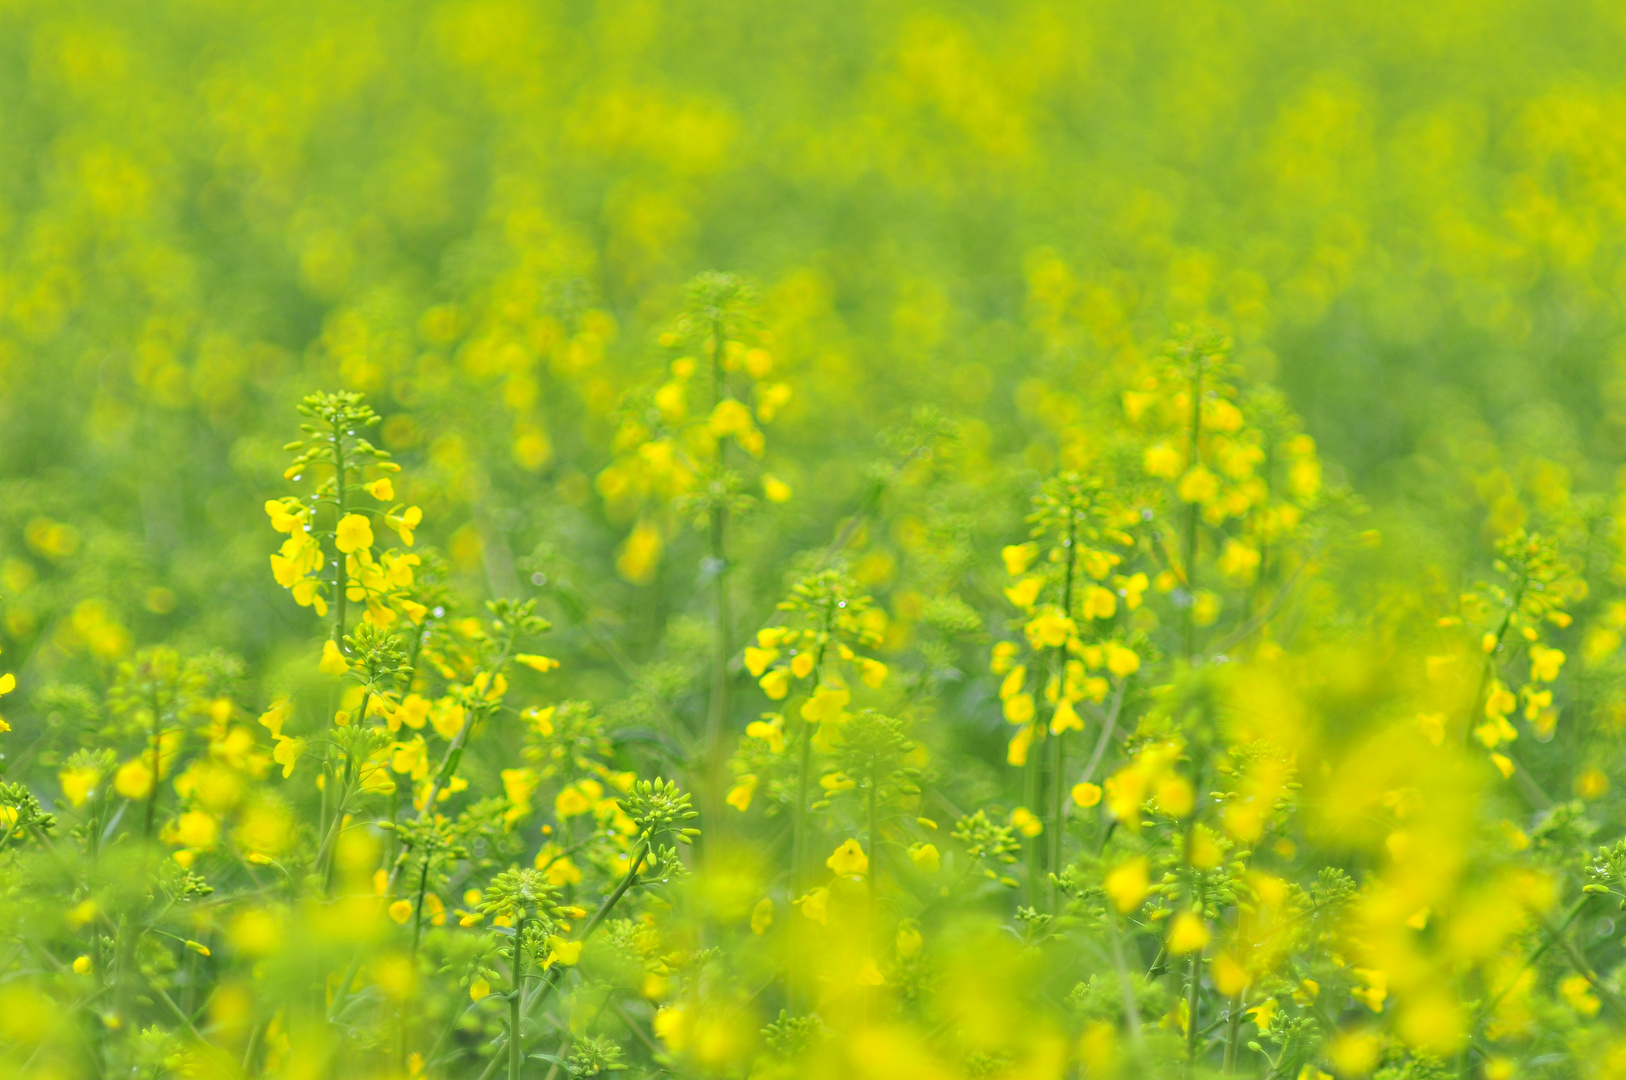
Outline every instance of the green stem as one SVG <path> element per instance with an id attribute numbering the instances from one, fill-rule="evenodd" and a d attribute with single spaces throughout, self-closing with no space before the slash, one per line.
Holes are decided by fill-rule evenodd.
<path id="1" fill-rule="evenodd" d="M 811 783 L 813 722 L 804 718 L 802 722 L 802 731 L 798 777 L 797 797 L 793 818 L 792 863 L 792 897 L 802 894 L 804 888 L 803 869 L 806 853 L 806 823 L 808 811 L 808 790 Z M 819 683 L 822 673 L 821 665 L 815 664 L 815 687 Z"/>
<path id="2" fill-rule="evenodd" d="M 1190 966 L 1187 997 L 1186 1053 L 1188 1063 L 1195 1064 L 1198 1036 L 1198 1013 L 1203 949 L 1200 948 L 1193 952 Z"/>
<path id="3" fill-rule="evenodd" d="M 720 436 L 716 442 L 714 502 L 709 514 L 709 544 L 712 575 L 712 682 L 706 733 L 706 759 L 707 783 L 704 798 L 708 813 L 707 827 L 713 829 L 723 820 L 722 795 L 726 782 L 726 748 L 724 740 L 730 712 L 730 693 L 728 663 L 731 653 L 731 614 L 729 608 L 725 531 L 727 522 L 726 443 Z M 724 331 L 721 315 L 713 317 L 712 336 L 713 411 L 721 403 L 727 390 L 723 365 Z"/>
<path id="4" fill-rule="evenodd" d="M 509 1046 L 509 1080 L 519 1080 L 523 1048 L 520 1028 L 522 1007 L 523 975 L 522 971 L 523 937 L 525 919 L 522 914 L 516 922 L 513 953 L 513 985 L 510 1003 Z"/>
<path id="5" fill-rule="evenodd" d="M 334 461 L 336 472 L 336 530 L 338 521 L 343 519 L 347 512 L 347 475 L 348 467 L 345 455 L 345 439 L 341 424 L 336 421 L 332 424 Z M 332 640 L 342 648 L 345 628 L 348 578 L 345 552 L 337 552 L 335 566 L 335 596 L 334 609 L 335 615 Z"/>
<path id="6" fill-rule="evenodd" d="M 479 714 L 475 709 L 467 710 L 464 721 L 448 747 L 430 783 L 422 808 L 418 810 L 417 819 L 420 823 L 426 820 L 433 811 L 441 788 L 450 781 Z M 489 670 L 495 675 L 503 670 L 514 648 L 515 638 L 511 635 L 505 643 L 503 651 Z M 388 888 L 392 888 L 405 865 L 409 851 L 403 850 L 392 865 L 387 884 Z"/>
<path id="7" fill-rule="evenodd" d="M 1188 595 L 1188 603 L 1184 610 L 1184 656 L 1189 662 L 1195 651 L 1195 626 L 1194 617 L 1198 582 L 1196 565 L 1199 539 L 1199 506 L 1194 502 L 1189 506 L 1186 527 L 1184 561 L 1185 583 Z M 1202 354 L 1194 348 L 1192 380 L 1192 404 L 1189 435 L 1188 470 L 1197 467 L 1200 463 L 1202 373 Z"/>
<path id="8" fill-rule="evenodd" d="M 1023 806 L 1030 809 L 1037 805 L 1039 800 L 1038 762 L 1044 752 L 1043 747 L 1030 744 L 1027 758 L 1023 767 Z M 1041 847 L 1037 837 L 1025 835 L 1023 840 L 1027 872 L 1026 877 L 1026 898 L 1029 906 L 1035 906 L 1038 890 L 1039 858 Z M 1042 738 L 1045 728 L 1036 719 L 1028 721 L 1034 725 L 1034 741 Z"/>
<path id="9" fill-rule="evenodd" d="M 1051 874 L 1059 875 L 1062 868 L 1062 839 L 1065 763 L 1065 731 L 1054 735 L 1054 773 L 1050 827 L 1052 831 L 1050 839 L 1049 868 Z M 1050 893 L 1051 914 L 1055 913 L 1059 900 L 1059 888 L 1053 884 Z"/>
<path id="10" fill-rule="evenodd" d="M 710 515 L 710 546 L 712 569 L 713 614 L 712 621 L 712 680 L 706 739 L 707 771 L 707 800 L 712 805 L 711 828 L 722 819 L 720 798 L 725 781 L 726 761 L 725 737 L 730 707 L 730 689 L 728 671 L 730 652 L 730 614 L 726 575 L 725 508 L 714 505 Z"/>
<path id="11" fill-rule="evenodd" d="M 1238 994 L 1231 999 L 1227 1020 L 1227 1032 L 1222 1069 L 1225 1074 L 1234 1073 L 1239 1042 L 1242 1010 L 1241 994 Z"/>
<path id="12" fill-rule="evenodd" d="M 1479 1010 L 1481 1019 L 1493 1012 L 1503 999 L 1517 984 L 1520 977 L 1539 960 L 1552 945 L 1557 936 L 1566 932 L 1569 927 L 1580 914 L 1594 894 L 1584 892 L 1567 914 L 1565 918 L 1556 928 L 1549 926 L 1542 942 L 1531 954 L 1519 970 L 1501 991 Z"/>
<path id="13" fill-rule="evenodd" d="M 877 809 L 878 759 L 872 757 L 868 797 L 868 818 L 867 825 L 869 848 L 868 871 L 866 875 L 868 916 L 870 947 L 873 954 L 876 947 L 877 880 L 879 865 L 878 837 L 877 830 L 878 813 Z"/>
<path id="14" fill-rule="evenodd" d="M 1626 1002 L 1597 976 L 1584 954 L 1570 941 L 1565 933 L 1559 931 L 1548 921 L 1547 926 L 1553 940 L 1565 954 L 1576 971 L 1585 978 L 1605 1004 L 1621 1019 L 1626 1019 Z"/>
<path id="15" fill-rule="evenodd" d="M 162 713 L 158 695 L 155 689 L 152 700 L 153 720 L 152 738 L 153 742 L 152 755 L 151 780 L 146 807 L 144 831 L 144 838 L 150 840 L 154 830 L 160 778 L 162 723 Z"/>
<path id="16" fill-rule="evenodd" d="M 414 962 L 420 945 L 422 922 L 422 911 L 427 889 L 427 881 L 430 865 L 431 850 L 426 850 L 416 899 L 412 955 Z"/>

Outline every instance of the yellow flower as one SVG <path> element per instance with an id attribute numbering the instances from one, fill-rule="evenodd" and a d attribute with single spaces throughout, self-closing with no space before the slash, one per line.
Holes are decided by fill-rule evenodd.
<path id="1" fill-rule="evenodd" d="M 1179 955 L 1198 951 L 1205 947 L 1211 937 L 1203 919 L 1192 911 L 1182 911 L 1175 918 L 1170 928 L 1167 942 L 1169 953 Z"/>
<path id="2" fill-rule="evenodd" d="M 291 776 L 297 761 L 305 748 L 306 744 L 305 739 L 294 737 L 279 737 L 273 750 L 272 757 L 273 761 L 283 766 L 282 774 L 285 779 Z"/>
<path id="3" fill-rule="evenodd" d="M 1589 801 L 1598 800 L 1610 790 L 1610 783 L 1608 776 L 1601 770 L 1595 767 L 1588 767 L 1578 774 L 1574 782 L 1574 789 L 1577 795 Z"/>
<path id="4" fill-rule="evenodd" d="M 1114 593 L 1100 586 L 1090 586 L 1084 593 L 1082 613 L 1086 619 L 1110 619 L 1116 614 L 1117 599 Z"/>
<path id="5" fill-rule="evenodd" d="M 764 423 L 770 423 L 781 409 L 790 401 L 793 395 L 793 389 L 786 383 L 759 383 L 754 390 L 757 406 L 757 418 Z M 753 375 L 759 378 L 770 370 L 771 356 L 764 349 L 751 349 L 747 354 L 746 365 Z M 761 357 L 769 357 L 765 363 Z"/>
<path id="6" fill-rule="evenodd" d="M 1126 609 L 1135 611 L 1141 605 L 1143 594 L 1149 586 L 1148 577 L 1143 573 L 1138 572 L 1130 577 L 1116 576 L 1113 581 L 1124 598 Z"/>
<path id="7" fill-rule="evenodd" d="M 397 532 L 404 544 L 410 547 L 414 544 L 413 532 L 422 521 L 422 513 L 419 507 L 411 506 L 398 514 L 392 513 L 385 516 L 385 524 Z"/>
<path id="8" fill-rule="evenodd" d="M 291 504 L 280 500 L 269 500 L 264 505 L 265 512 L 270 516 L 272 525 L 276 531 L 291 534 L 294 530 L 303 528 L 305 520 L 305 510 L 296 503 Z"/>
<path id="9" fill-rule="evenodd" d="M 1043 830 L 1043 825 L 1039 818 L 1026 808 L 1018 806 L 1011 814 L 1011 825 L 1024 835 L 1031 838 L 1040 835 Z"/>
<path id="10" fill-rule="evenodd" d="M 1387 976 L 1385 971 L 1361 968 L 1353 968 L 1353 972 L 1366 985 L 1351 989 L 1351 995 L 1375 1013 L 1382 1012 L 1387 993 Z"/>
<path id="11" fill-rule="evenodd" d="M 182 846 L 193 849 L 206 850 L 213 847 L 218 837 L 219 825 L 216 819 L 206 812 L 194 810 L 182 814 L 175 822 L 173 832 L 174 839 L 178 840 Z"/>
<path id="12" fill-rule="evenodd" d="M 838 719 L 851 699 L 850 691 L 820 685 L 802 706 L 800 711 L 803 719 L 811 723 L 821 723 Z"/>
<path id="13" fill-rule="evenodd" d="M 364 515 L 350 513 L 341 518 L 337 525 L 335 535 L 335 546 L 343 553 L 351 553 L 372 547 L 374 539 L 369 521 Z"/>
<path id="14" fill-rule="evenodd" d="M 652 1022 L 652 1026 L 657 1037 L 674 1053 L 681 1053 L 688 1045 L 691 1025 L 687 1011 L 680 1007 L 665 1006 L 657 1010 Z"/>
<path id="15" fill-rule="evenodd" d="M 405 924 L 413 915 L 413 903 L 406 899 L 399 899 L 388 906 L 388 916 L 399 924 Z"/>
<path id="16" fill-rule="evenodd" d="M 762 480 L 764 497 L 771 503 L 786 503 L 794 496 L 790 485 L 772 475 L 764 474 Z"/>
<path id="17" fill-rule="evenodd" d="M 742 775 L 726 797 L 726 803 L 744 813 L 748 809 L 759 781 L 755 775 L 747 774 Z"/>
<path id="18" fill-rule="evenodd" d="M 856 781 L 843 772 L 838 771 L 822 776 L 819 781 L 820 785 L 826 792 L 832 793 L 855 789 L 857 785 Z"/>
<path id="19" fill-rule="evenodd" d="M 1007 746 L 1007 760 L 1010 765 L 1020 767 L 1026 764 L 1028 753 L 1035 734 L 1036 725 L 1028 724 L 1021 726 Z"/>
<path id="20" fill-rule="evenodd" d="M 1119 555 L 1092 549 L 1088 549 L 1081 553 L 1082 564 L 1085 571 L 1089 576 L 1097 580 L 1103 580 L 1112 569 L 1122 561 Z"/>
<path id="21" fill-rule="evenodd" d="M 994 645 L 991 654 L 990 669 L 993 674 L 1003 674 L 1011 669 L 1019 652 L 1019 647 L 1015 642 L 1003 641 Z"/>
<path id="22" fill-rule="evenodd" d="M 862 876 L 867 874 L 869 863 L 868 858 L 856 840 L 848 838 L 826 861 L 827 866 L 840 876 Z"/>
<path id="23" fill-rule="evenodd" d="M 1073 787 L 1071 793 L 1073 800 L 1078 806 L 1086 808 L 1093 807 L 1100 803 L 1102 796 L 1102 790 L 1099 785 L 1088 782 L 1081 782 Z"/>
<path id="24" fill-rule="evenodd" d="M 275 699 L 269 709 L 258 718 L 258 722 L 269 730 L 274 740 L 281 737 L 281 730 L 291 708 L 291 702 L 287 697 Z"/>
<path id="25" fill-rule="evenodd" d="M 1143 468 L 1147 474 L 1163 479 L 1172 479 L 1179 475 L 1184 466 L 1184 457 L 1181 452 L 1168 444 L 1160 442 L 1146 449 L 1143 460 Z"/>
<path id="26" fill-rule="evenodd" d="M 86 802 L 101 778 L 101 771 L 93 768 L 73 768 L 61 770 L 58 776 L 64 795 L 75 809 Z"/>
<path id="27" fill-rule="evenodd" d="M 1184 475 L 1177 484 L 1177 493 L 1181 501 L 1188 503 L 1203 503 L 1212 499 L 1219 491 L 1219 479 L 1203 465 L 1199 464 Z"/>
<path id="28" fill-rule="evenodd" d="M 1225 997 L 1236 997 L 1244 991 L 1251 981 L 1251 975 L 1243 965 L 1231 953 L 1224 953 L 1215 959 L 1211 971 L 1215 986 Z"/>
<path id="29" fill-rule="evenodd" d="M 915 867 L 923 873 L 930 874 L 936 874 L 940 867 L 940 853 L 932 843 L 918 843 L 911 846 L 908 850 L 908 855 Z"/>
<path id="30" fill-rule="evenodd" d="M 548 657 L 534 654 L 520 653 L 515 656 L 515 661 L 538 672 L 546 673 L 560 666 L 560 661 Z"/>
<path id="31" fill-rule="evenodd" d="M 1026 624 L 1025 632 L 1033 648 L 1058 647 L 1066 644 L 1069 637 L 1076 633 L 1073 620 L 1062 614 L 1058 608 L 1047 608 Z"/>
<path id="32" fill-rule="evenodd" d="M 1104 890 L 1118 912 L 1125 915 L 1139 907 L 1149 892 L 1150 886 L 1148 878 L 1149 862 L 1143 855 L 1120 864 L 1109 871 L 1104 881 Z"/>
<path id="33" fill-rule="evenodd" d="M 468 992 L 471 1001 L 478 1002 L 490 994 L 491 990 L 489 983 L 483 978 L 477 977 L 471 981 Z"/>
<path id="34" fill-rule="evenodd" d="M 776 753 L 782 752 L 784 748 L 783 718 L 776 714 L 764 714 L 763 719 L 749 723 L 746 730 L 747 737 L 760 739 L 768 743 L 772 751 Z"/>
<path id="35" fill-rule="evenodd" d="M 1545 647 L 1539 644 L 1535 644 L 1530 647 L 1531 680 L 1550 682 L 1555 681 L 1566 658 L 1564 651 Z"/>
<path id="36" fill-rule="evenodd" d="M 1001 554 L 1007 573 L 1014 578 L 1023 574 L 1037 557 L 1040 551 L 1037 543 L 1030 542 L 1019 545 L 1011 545 L 1003 548 Z"/>
<path id="37" fill-rule="evenodd" d="M 1228 539 L 1218 564 L 1221 573 L 1229 579 L 1240 584 L 1245 584 L 1252 580 L 1261 560 L 1260 553 L 1253 548 L 1234 539 Z"/>
<path id="38" fill-rule="evenodd" d="M 543 965 L 545 969 L 557 963 L 562 966 L 573 966 L 578 963 L 583 946 L 582 941 L 568 941 L 555 937 L 549 939 L 551 950 Z"/>
<path id="39" fill-rule="evenodd" d="M 861 680 L 872 689 L 880 687 L 885 681 L 889 672 L 886 664 L 877 660 L 865 658 L 860 658 L 857 662 Z"/>
<path id="40" fill-rule="evenodd" d="M 829 890 L 821 887 L 817 888 L 792 902 L 799 905 L 804 916 L 822 925 L 827 923 Z"/>
<path id="41" fill-rule="evenodd" d="M 1154 796 L 1159 810 L 1173 818 L 1183 818 L 1190 814 L 1195 805 L 1195 792 L 1190 782 L 1182 777 L 1170 776 L 1161 780 L 1157 785 Z"/>
<path id="42" fill-rule="evenodd" d="M 759 684 L 768 697 L 773 700 L 782 700 L 788 696 L 791 679 L 791 675 L 787 668 L 776 668 L 769 671 L 759 679 Z"/>
<path id="43" fill-rule="evenodd" d="M 16 679 L 14 674 L 9 673 L 0 676 L 0 696 L 13 692 L 16 687 Z"/>
<path id="44" fill-rule="evenodd" d="M 754 678 L 760 678 L 774 660 L 780 655 L 779 650 L 759 648 L 755 646 L 748 646 L 744 649 L 743 660 L 746 668 Z"/>
<path id="45" fill-rule="evenodd" d="M 373 497 L 382 502 L 388 502 L 393 500 L 395 496 L 390 478 L 386 477 L 365 485 L 365 490 Z"/>
<path id="46" fill-rule="evenodd" d="M 1025 724 L 1032 720 L 1035 713 L 1035 706 L 1032 694 L 1022 693 L 1014 696 L 1005 701 L 1003 707 L 1003 713 L 1006 720 L 1013 724 Z"/>
<path id="47" fill-rule="evenodd" d="M 1138 671 L 1141 665 L 1140 657 L 1134 651 L 1114 642 L 1109 642 L 1104 647 L 1106 666 L 1111 673 L 1121 678 L 1125 677 Z"/>
<path id="48" fill-rule="evenodd" d="M 1058 703 L 1050 725 L 1051 734 L 1059 735 L 1070 730 L 1084 731 L 1084 725 L 1073 706 L 1072 702 L 1064 698 Z"/>
<path id="49" fill-rule="evenodd" d="M 333 675 L 342 675 L 349 670 L 349 665 L 338 645 L 331 638 L 324 642 L 322 657 L 318 665 L 318 670 L 324 674 Z"/>
<path id="50" fill-rule="evenodd" d="M 754 429 L 754 423 L 749 409 L 741 402 L 732 398 L 726 398 L 718 402 L 708 421 L 708 426 L 711 432 L 718 437 L 737 436 Z"/>
<path id="51" fill-rule="evenodd" d="M 72 970 L 77 974 L 87 974 L 91 969 L 92 965 L 88 955 L 80 955 L 73 961 Z"/>
<path id="52" fill-rule="evenodd" d="M 1558 987 L 1560 994 L 1573 1010 L 1589 1018 L 1597 1015 L 1601 1007 L 1601 1001 L 1592 993 L 1590 981 L 1583 975 L 1576 974 L 1568 977 L 1560 982 Z"/>
<path id="53" fill-rule="evenodd" d="M 126 799 L 139 800 L 146 798 L 152 790 L 153 780 L 152 771 L 146 759 L 138 758 L 125 763 L 117 770 L 114 780 L 114 790 Z"/>
<path id="54" fill-rule="evenodd" d="M 754 907 L 751 915 L 750 924 L 753 934 L 761 937 L 771 926 L 774 919 L 774 904 L 772 899 L 764 897 Z"/>
<path id="55" fill-rule="evenodd" d="M 298 582 L 292 587 L 291 594 L 296 602 L 303 607 L 313 607 L 319 616 L 325 616 L 328 610 L 326 601 L 323 595 L 323 583 L 315 579 L 308 578 Z"/>
<path id="56" fill-rule="evenodd" d="M 1008 600 L 1017 608 L 1026 610 L 1032 607 L 1043 585 L 1043 577 L 1034 576 L 1025 579 L 1005 589 L 1004 592 Z"/>

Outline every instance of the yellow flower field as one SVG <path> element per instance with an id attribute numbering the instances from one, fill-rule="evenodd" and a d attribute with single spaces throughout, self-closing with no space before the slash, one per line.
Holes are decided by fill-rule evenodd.
<path id="1" fill-rule="evenodd" d="M 1626 456 L 1626 17 L 1610 4 L 1053 3 L 434 0 L 9 2 L 0 11 L 0 1077 L 33 1080 L 540 1080 L 593 1077 L 765 1080 L 1592 1080 L 1626 1075 Z"/>

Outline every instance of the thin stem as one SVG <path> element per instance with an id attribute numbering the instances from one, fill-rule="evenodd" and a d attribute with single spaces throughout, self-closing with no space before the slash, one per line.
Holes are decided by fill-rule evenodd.
<path id="1" fill-rule="evenodd" d="M 1602 1001 L 1616 1014 L 1617 1018 L 1626 1018 L 1626 1002 L 1597 976 L 1586 957 L 1568 938 L 1566 934 L 1547 922 L 1546 924 L 1551 934 L 1551 940 L 1559 946 L 1577 972 L 1587 980 Z"/>
<path id="2" fill-rule="evenodd" d="M 709 541 L 712 594 L 712 681 L 706 732 L 706 759 L 707 783 L 704 798 L 709 812 L 707 825 L 712 828 L 723 819 L 721 797 L 726 778 L 726 749 L 724 740 L 730 709 L 729 661 L 731 657 L 731 616 L 728 597 L 726 535 L 728 490 L 724 473 L 726 462 L 726 440 L 718 436 L 716 443 L 714 501 L 709 514 Z M 723 319 L 720 313 L 712 318 L 712 406 L 714 411 L 724 398 L 727 389 L 723 361 L 725 344 Z"/>
<path id="3" fill-rule="evenodd" d="M 577 940 L 583 942 L 588 940 L 625 894 L 635 883 L 643 862 L 651 847 L 652 838 L 645 835 L 629 865 L 629 870 L 588 922 Z M 528 1015 L 544 1001 L 557 986 L 563 966 L 556 966 L 549 969 L 542 979 L 542 984 L 530 1000 L 523 1005 L 523 1013 Z M 500 1043 L 491 1061 L 478 1080 L 487 1080 L 500 1059 L 501 1047 Z M 514 1040 L 508 1040 L 511 1054 Z M 517 1024 L 510 1029 L 517 1032 Z"/>
<path id="4" fill-rule="evenodd" d="M 877 898 L 877 881 L 879 861 L 877 826 L 878 815 L 877 808 L 878 758 L 872 758 L 868 797 L 868 816 L 867 827 L 869 847 L 868 871 L 866 875 L 869 934 L 871 951 L 875 949 Z"/>
<path id="5" fill-rule="evenodd" d="M 1038 804 L 1039 790 L 1039 761 L 1044 751 L 1042 746 L 1036 747 L 1030 744 L 1027 758 L 1023 767 L 1023 805 L 1030 808 Z M 1041 845 L 1035 836 L 1024 836 L 1025 857 L 1027 870 L 1026 897 L 1029 906 L 1036 905 L 1038 866 Z M 1045 728 L 1036 720 L 1032 720 L 1035 741 L 1043 737 Z"/>
<path id="6" fill-rule="evenodd" d="M 441 788 L 449 782 L 480 713 L 471 708 L 466 714 L 464 721 L 448 747 L 433 776 L 422 807 L 418 810 L 417 821 L 424 822 L 432 812 Z M 490 669 L 493 674 L 499 673 L 506 665 L 514 646 L 514 640 L 512 636 L 505 642 L 503 651 Z M 407 860 L 408 851 L 403 850 L 392 867 L 387 884 L 389 888 L 393 887 Z"/>
<path id="7" fill-rule="evenodd" d="M 808 790 L 811 781 L 813 722 L 803 717 L 796 804 L 793 813 L 792 874 L 792 897 L 800 895 L 804 889 L 803 872 L 806 843 L 806 824 L 808 809 Z M 813 675 L 815 688 L 822 683 L 822 662 L 825 646 L 820 645 L 815 661 Z M 831 620 L 827 614 L 824 623 L 827 638 Z"/>
<path id="8" fill-rule="evenodd" d="M 429 873 L 431 849 L 425 851 L 423 866 L 416 898 L 412 955 L 414 962 L 420 945 L 423 907 L 427 889 L 427 878 Z"/>
<path id="9" fill-rule="evenodd" d="M 1242 1009 L 1241 994 L 1231 997 L 1227 1019 L 1227 1031 L 1222 1069 L 1225 1074 L 1234 1073 L 1239 1041 Z"/>
<path id="10" fill-rule="evenodd" d="M 1188 602 L 1184 610 L 1184 655 L 1188 662 L 1195 652 L 1195 608 L 1197 588 L 1197 561 L 1199 536 L 1199 505 L 1195 501 L 1189 505 L 1186 526 L 1184 560 L 1184 571 Z M 1196 468 L 1200 463 L 1201 405 L 1203 368 L 1201 352 L 1193 349 L 1192 402 L 1189 435 L 1188 469 Z"/>
<path id="11" fill-rule="evenodd" d="M 1188 1063 L 1194 1065 L 1197 1051 L 1198 1033 L 1198 1012 L 1203 950 L 1200 946 L 1192 955 L 1190 966 L 1187 996 L 1186 1049 Z"/>
<path id="12" fill-rule="evenodd" d="M 516 920 L 513 959 L 513 986 L 510 1001 L 509 1048 L 509 1080 L 519 1080 L 523 1048 L 520 1028 L 521 1020 L 523 980 L 522 968 L 523 934 L 526 921 L 523 914 Z"/>
<path id="13" fill-rule="evenodd" d="M 336 473 L 336 526 L 347 515 L 347 476 L 348 466 L 345 454 L 345 441 L 341 423 L 336 420 L 332 423 L 334 461 Z M 337 552 L 335 564 L 335 614 L 332 639 L 342 650 L 346 618 L 347 590 L 348 586 L 346 556 L 344 552 Z"/>
<path id="14" fill-rule="evenodd" d="M 1584 892 L 1567 914 L 1564 920 L 1556 927 L 1549 926 L 1542 942 L 1531 954 L 1519 970 L 1491 1000 L 1479 1010 L 1481 1017 L 1488 1015 L 1493 1012 L 1503 999 L 1516 985 L 1526 970 L 1533 966 L 1554 942 L 1556 936 L 1564 933 L 1580 914 L 1594 894 Z"/>
<path id="15" fill-rule="evenodd" d="M 152 739 L 153 743 L 152 756 L 151 779 L 146 808 L 144 831 L 144 838 L 150 840 L 154 829 L 157 803 L 159 792 L 162 728 L 162 712 L 158 694 L 155 688 L 152 700 L 153 720 Z"/>
<path id="16" fill-rule="evenodd" d="M 1065 731 L 1057 731 L 1055 737 L 1049 846 L 1049 869 L 1052 874 L 1059 874 L 1062 866 L 1065 775 Z M 1067 558 L 1064 578 L 1063 616 L 1071 620 L 1073 609 L 1073 597 L 1077 547 L 1077 520 L 1074 506 L 1068 502 Z M 1055 663 L 1058 682 L 1057 702 L 1051 713 L 1053 721 L 1067 695 L 1066 641 L 1056 649 Z M 1059 901 L 1059 888 L 1053 884 L 1050 895 L 1051 913 L 1055 914 Z"/>

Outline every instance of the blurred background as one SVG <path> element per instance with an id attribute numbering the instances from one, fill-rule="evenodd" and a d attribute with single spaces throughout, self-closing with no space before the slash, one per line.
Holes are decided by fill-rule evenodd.
<path id="1" fill-rule="evenodd" d="M 661 377 L 656 335 L 682 307 L 682 283 L 708 267 L 736 271 L 755 283 L 779 378 L 795 391 L 771 432 L 764 466 L 793 489 L 745 538 L 760 616 L 778 593 L 786 558 L 822 546 L 862 502 L 887 432 L 923 402 L 960 421 L 961 486 L 867 537 L 861 577 L 906 624 L 921 521 L 1009 542 L 1031 477 L 1071 460 L 1089 440 L 1091 408 L 1184 320 L 1228 326 L 1247 372 L 1283 386 L 1329 465 L 1419 550 L 1450 563 L 1569 489 L 1609 493 L 1626 436 L 1626 358 L 1620 302 L 1626 222 L 1626 108 L 1620 68 L 1626 12 L 1612 4 L 1475 3 L 788 3 L 532 0 L 8 3 L 0 8 L 0 618 L 8 669 L 39 676 L 102 662 L 155 639 L 235 651 L 258 666 L 302 658 L 317 628 L 270 580 L 264 499 L 287 493 L 280 445 L 295 434 L 293 403 L 316 389 L 360 389 L 386 418 L 381 439 L 407 466 L 402 485 L 469 595 L 515 595 L 564 579 L 595 583 L 582 599 L 643 663 L 668 620 L 694 613 L 700 538 L 669 521 L 661 576 L 649 590 L 617 582 L 612 563 L 632 520 L 598 495 L 623 392 Z M 627 673 L 593 651 L 563 674 L 573 694 L 620 697 Z M 915 575 L 969 574 L 951 559 Z"/>

